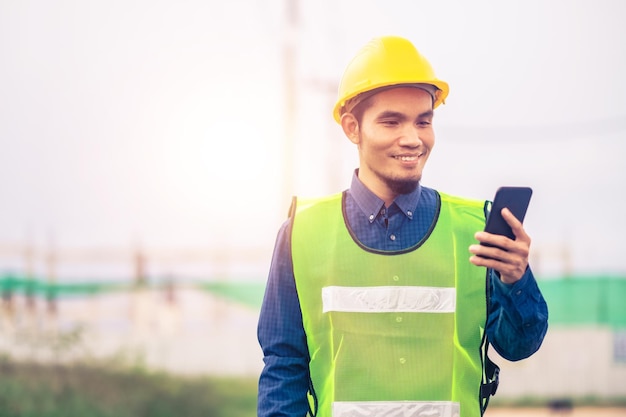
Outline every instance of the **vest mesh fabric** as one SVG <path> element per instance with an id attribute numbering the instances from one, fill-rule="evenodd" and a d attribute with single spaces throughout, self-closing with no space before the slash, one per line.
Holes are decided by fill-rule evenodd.
<path id="1" fill-rule="evenodd" d="M 482 379 L 482 347 L 487 308 L 485 270 L 470 264 L 468 246 L 474 242 L 473 234 L 484 227 L 483 202 L 462 199 L 440 194 L 440 209 L 432 230 L 425 240 L 409 250 L 400 252 L 383 252 L 368 249 L 359 244 L 350 232 L 342 213 L 342 194 L 298 203 L 292 230 L 292 251 L 294 271 L 311 360 L 310 365 L 311 380 L 318 404 L 317 417 L 331 417 L 333 407 L 367 405 L 395 406 L 411 404 L 417 412 L 406 416 L 420 416 L 418 408 L 422 404 L 457 404 L 463 417 L 480 416 L 479 392 Z M 342 295 L 326 313 L 322 293 Z M 440 309 L 442 294 L 454 293 L 452 309 Z M 331 302 L 326 299 L 326 310 Z"/>

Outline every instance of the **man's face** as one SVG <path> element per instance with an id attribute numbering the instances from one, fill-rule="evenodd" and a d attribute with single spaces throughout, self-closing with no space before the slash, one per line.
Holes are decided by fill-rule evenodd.
<path id="1" fill-rule="evenodd" d="M 422 171 L 434 145 L 432 96 L 425 91 L 417 88 L 403 87 L 383 91 L 370 98 L 371 102 L 363 114 L 361 122 L 357 127 L 351 140 L 358 145 L 360 161 L 359 177 L 364 184 L 377 195 L 387 202 L 399 195 L 414 191 L 422 177 Z"/>

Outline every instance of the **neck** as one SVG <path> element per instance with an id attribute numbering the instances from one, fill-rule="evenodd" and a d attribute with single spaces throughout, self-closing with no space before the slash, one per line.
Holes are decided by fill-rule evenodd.
<path id="1" fill-rule="evenodd" d="M 357 173 L 359 179 L 370 191 L 384 202 L 385 207 L 389 207 L 394 201 L 398 194 L 391 189 L 385 182 L 376 176 L 367 171 L 359 170 Z"/>

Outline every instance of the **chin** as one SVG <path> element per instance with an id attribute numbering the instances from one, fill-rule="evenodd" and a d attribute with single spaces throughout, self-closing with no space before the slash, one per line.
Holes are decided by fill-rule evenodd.
<path id="1" fill-rule="evenodd" d="M 414 191 L 418 187 L 421 177 L 418 178 L 400 179 L 387 180 L 387 185 L 394 193 L 399 195 L 402 194 L 408 194 Z"/>

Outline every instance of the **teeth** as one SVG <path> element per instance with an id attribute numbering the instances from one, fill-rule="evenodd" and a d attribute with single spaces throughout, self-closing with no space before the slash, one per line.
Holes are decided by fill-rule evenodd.
<path id="1" fill-rule="evenodd" d="M 413 161 L 417 159 L 417 156 L 397 156 L 396 159 L 399 159 L 403 161 Z"/>

